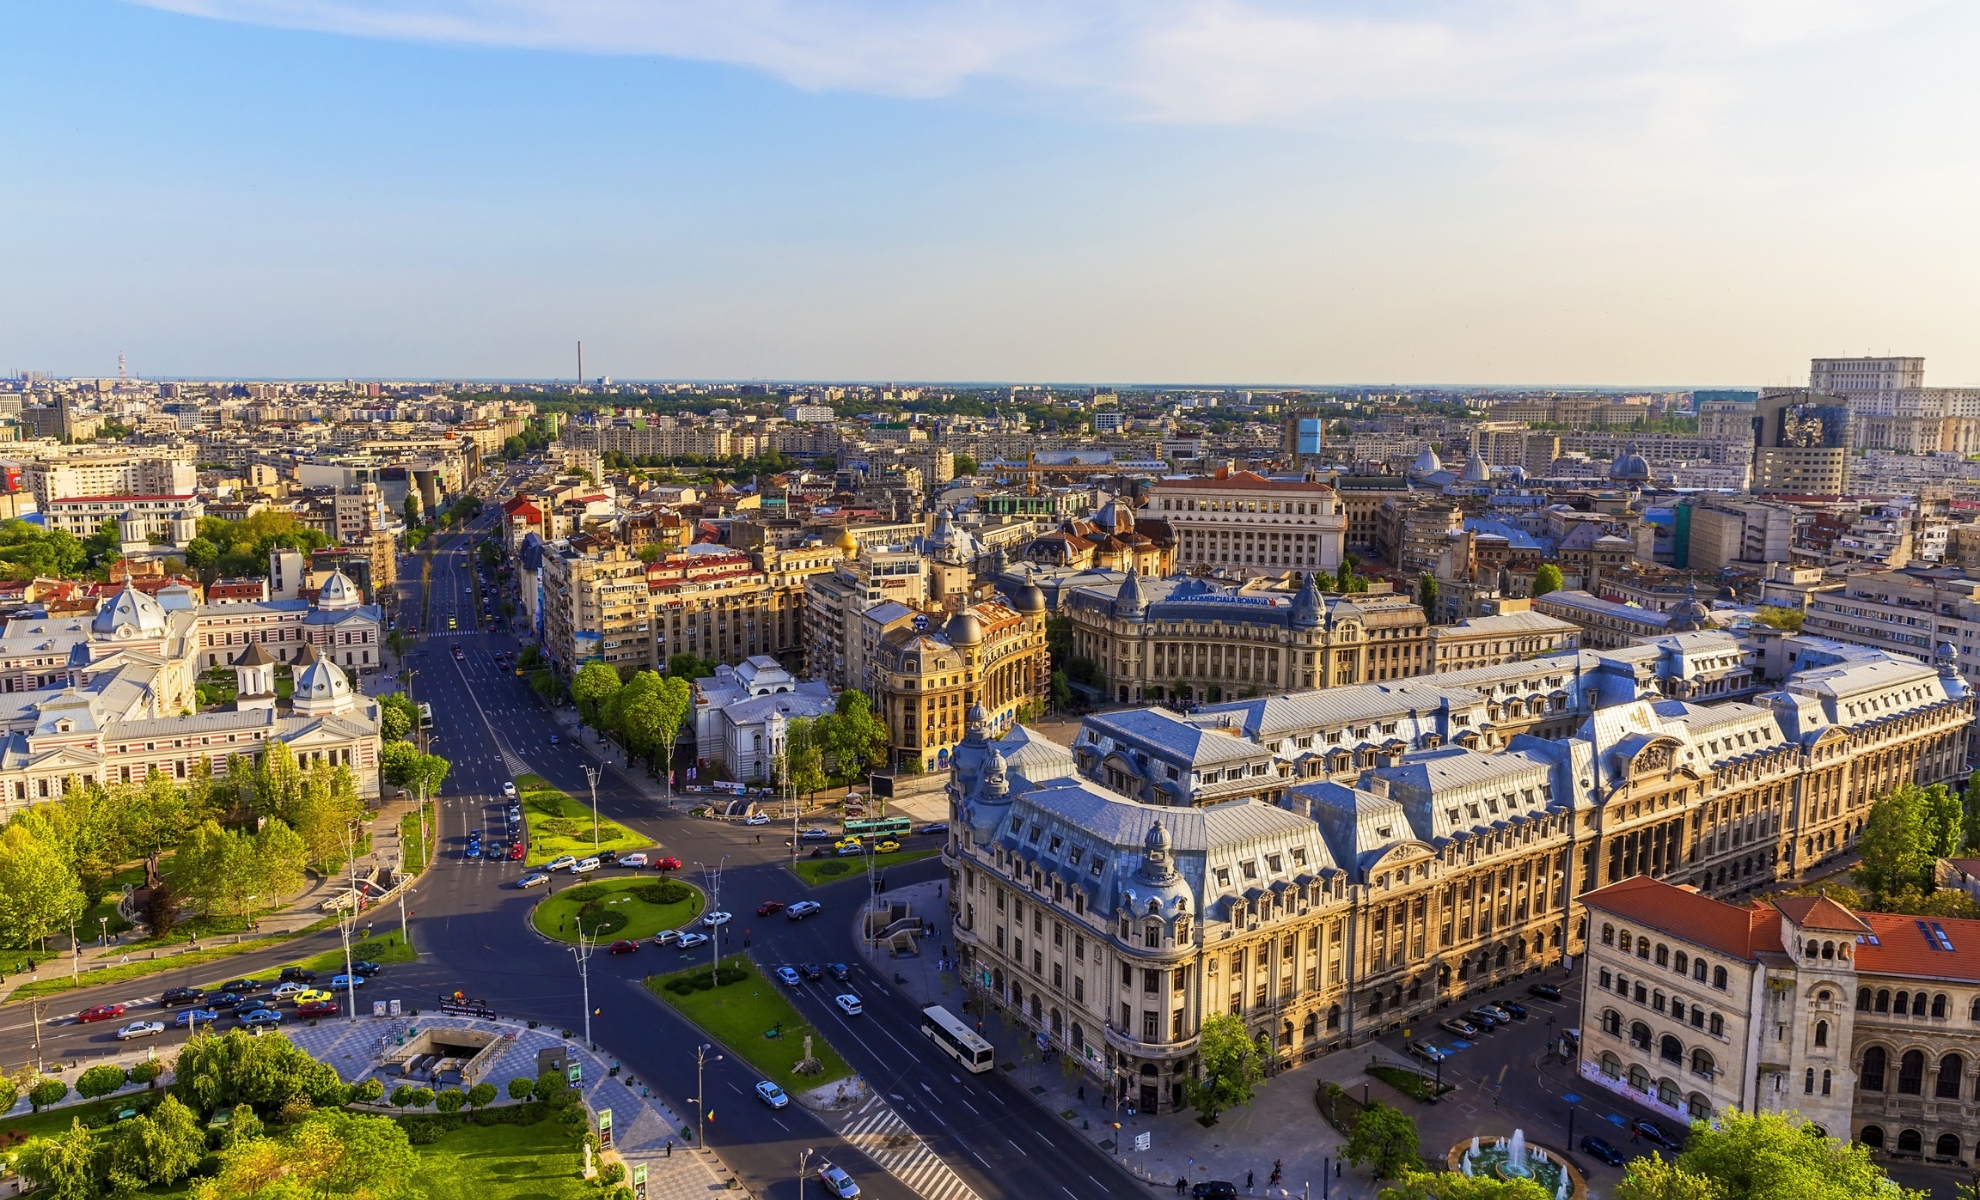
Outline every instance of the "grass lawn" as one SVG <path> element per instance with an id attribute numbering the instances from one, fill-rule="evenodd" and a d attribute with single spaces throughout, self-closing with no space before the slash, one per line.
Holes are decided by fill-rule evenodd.
<path id="1" fill-rule="evenodd" d="M 141 1099 L 158 1100 L 166 1093 L 162 1086 L 149 1091 L 133 1090 L 111 1097 L 36 1113 L 26 1113 L 0 1121 L 0 1132 L 9 1135 L 18 1133 L 27 1138 L 50 1135 L 68 1131 L 73 1120 L 80 1118 L 86 1127 L 95 1128 L 111 1123 L 115 1112 L 132 1106 L 133 1102 Z M 64 1072 L 57 1076 L 71 1086 L 72 1098 L 74 1082 L 81 1072 Z"/>
<path id="2" fill-rule="evenodd" d="M 423 869 L 427 862 L 427 848 L 421 835 L 420 813 L 416 809 L 402 816 L 400 831 L 400 842 L 406 873 L 416 875 Z M 429 827 L 435 821 L 433 801 L 429 800 L 425 805 Z"/>
<path id="3" fill-rule="evenodd" d="M 865 859 L 860 856 L 815 858 L 800 858 L 791 869 L 810 886 L 817 886 L 865 873 Z M 902 851 L 874 856 L 876 870 L 883 871 L 890 866 L 915 861 L 939 854 L 939 849 L 929 849 Z"/>
<path id="4" fill-rule="evenodd" d="M 582 1168 L 581 1140 L 557 1121 L 547 1120 L 534 1125 L 465 1126 L 428 1145 L 415 1147 L 419 1159 L 408 1183 L 429 1197 L 475 1197 L 479 1200 L 583 1200 L 603 1195 L 579 1176 Z"/>
<path id="5" fill-rule="evenodd" d="M 663 929 L 681 928 L 701 913 L 704 902 L 702 892 L 683 882 L 648 875 L 586 882 L 546 897 L 535 909 L 531 920 L 540 934 L 568 942 L 576 942 L 578 913 L 583 910 L 586 933 L 601 938 L 646 940 Z M 692 893 L 686 900 L 662 904 L 639 897 L 640 890 L 655 889 L 668 882 L 677 882 Z"/>
<path id="6" fill-rule="evenodd" d="M 526 774 L 515 779 L 529 832 L 527 865 L 540 865 L 566 853 L 580 857 L 594 853 L 592 813 L 588 803 L 582 802 L 549 785 L 539 776 Z M 622 852 L 651 846 L 651 840 L 601 817 L 598 824 L 596 849 Z"/>
<path id="7" fill-rule="evenodd" d="M 367 960 L 383 964 L 410 962 L 417 960 L 417 954 L 402 938 L 399 932 L 395 930 L 352 942 L 350 956 L 352 962 Z M 340 947 L 295 960 L 282 966 L 296 966 L 323 974 L 342 974 L 345 963 L 344 950 Z"/>
<path id="8" fill-rule="evenodd" d="M 139 864 L 116 871 L 101 887 L 98 900 L 78 922 L 79 929 L 93 929 L 101 933 L 105 927 L 99 919 L 107 917 L 107 930 L 112 936 L 133 927 L 117 913 L 117 904 L 121 900 L 123 885 L 142 887 L 145 881 L 145 868 Z"/>
<path id="9" fill-rule="evenodd" d="M 45 996 L 70 990 L 76 986 L 86 987 L 109 983 L 117 983 L 179 968 L 221 961 L 241 954 L 273 947 L 288 939 L 287 935 L 246 941 L 235 945 L 210 948 L 82 972 L 80 985 L 72 984 L 69 974 L 29 982 L 15 989 L 9 996 L 9 1001 Z M 63 965 L 59 959 L 42 965 L 42 971 L 58 969 Z"/>
<path id="10" fill-rule="evenodd" d="M 663 987 L 672 976 L 651 976 L 646 981 L 649 990 L 772 1080 L 789 1089 L 810 1089 L 850 1075 L 850 1068 L 785 999 L 774 981 L 763 974 L 745 957 L 723 959 L 723 965 L 743 967 L 748 973 L 740 982 L 679 996 Z M 798 1076 L 791 1069 L 803 1057 L 804 1037 L 813 1035 L 813 1052 L 825 1069 L 817 1076 Z M 781 1030 L 778 1038 L 765 1038 L 764 1033 L 773 1028 Z M 678 974 L 706 973 L 706 966 Z"/>

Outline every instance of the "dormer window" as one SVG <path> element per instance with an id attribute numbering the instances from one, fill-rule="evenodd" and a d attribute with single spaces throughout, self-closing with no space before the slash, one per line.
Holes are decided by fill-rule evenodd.
<path id="1" fill-rule="evenodd" d="M 1382 826 L 1377 829 L 1378 836 L 1384 838 L 1388 838 L 1392 836 L 1392 826 Z"/>
<path id="2" fill-rule="evenodd" d="M 1305 866 L 1307 863 L 1307 855 L 1304 847 L 1293 847 L 1290 852 L 1295 866 Z"/>
<path id="3" fill-rule="evenodd" d="M 1215 877 L 1217 882 L 1220 887 L 1227 888 L 1231 886 L 1231 877 L 1230 870 L 1225 867 L 1220 867 L 1215 869 Z"/>
<path id="4" fill-rule="evenodd" d="M 1062 838 L 1055 836 L 1050 839 L 1049 846 L 1049 851 L 1054 854 L 1058 853 L 1062 844 Z"/>
<path id="5" fill-rule="evenodd" d="M 1284 869 L 1281 855 L 1268 855 L 1266 862 L 1268 870 L 1274 874 L 1282 873 Z"/>
<path id="6" fill-rule="evenodd" d="M 1083 848 L 1075 846 L 1070 852 L 1069 859 L 1070 865 L 1076 866 L 1080 864 L 1083 854 Z"/>
<path id="7" fill-rule="evenodd" d="M 1247 860 L 1239 864 L 1242 875 L 1248 880 L 1255 880 L 1258 878 L 1255 861 Z"/>

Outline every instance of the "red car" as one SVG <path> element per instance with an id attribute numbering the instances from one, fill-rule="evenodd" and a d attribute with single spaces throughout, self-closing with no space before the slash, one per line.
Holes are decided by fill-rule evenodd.
<path id="1" fill-rule="evenodd" d="M 768 916 L 783 910 L 785 905 L 782 901 L 768 900 L 759 905 L 756 909 L 757 916 Z"/>
<path id="2" fill-rule="evenodd" d="M 318 1000 L 298 1005 L 296 1009 L 297 1015 L 302 1017 L 335 1016 L 339 1008 L 335 1000 Z"/>
<path id="3" fill-rule="evenodd" d="M 677 857 L 667 856 L 656 861 L 654 865 L 658 871 L 672 871 L 680 869 L 683 864 Z"/>
<path id="4" fill-rule="evenodd" d="M 526 855 L 526 847 L 519 842 L 511 845 L 508 854 L 509 861 L 522 861 Z"/>
<path id="5" fill-rule="evenodd" d="M 76 1019 L 78 1023 L 87 1023 L 119 1018 L 126 1014 L 126 1007 L 120 1004 L 91 1007 L 78 1013 Z"/>
<path id="6" fill-rule="evenodd" d="M 613 955 L 631 953 L 637 953 L 640 944 L 636 941 L 622 939 L 614 942 L 608 947 L 608 953 Z"/>

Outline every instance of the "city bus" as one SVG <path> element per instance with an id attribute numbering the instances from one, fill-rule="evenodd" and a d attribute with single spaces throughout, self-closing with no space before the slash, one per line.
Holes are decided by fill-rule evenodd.
<path id="1" fill-rule="evenodd" d="M 433 715 L 431 703 L 422 702 L 417 705 L 419 717 L 419 729 L 424 730 L 430 730 L 433 725 Z"/>
<path id="2" fill-rule="evenodd" d="M 844 836 L 874 837 L 905 836 L 911 831 L 912 821 L 908 816 L 892 816 L 886 817 L 847 818 L 842 821 Z"/>
<path id="3" fill-rule="evenodd" d="M 981 1073 L 992 1069 L 995 1049 L 971 1028 L 945 1008 L 940 1005 L 925 1007 L 920 1030 L 971 1073 Z"/>

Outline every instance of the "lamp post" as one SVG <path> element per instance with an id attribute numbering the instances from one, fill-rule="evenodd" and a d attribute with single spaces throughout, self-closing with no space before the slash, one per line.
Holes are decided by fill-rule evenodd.
<path id="1" fill-rule="evenodd" d="M 1573 1136 L 1575 1118 L 1578 1105 L 1571 1102 L 1569 1106 L 1569 1116 L 1567 1126 L 1567 1152 L 1572 1153 L 1575 1147 Z"/>
<path id="2" fill-rule="evenodd" d="M 697 859 L 695 864 L 702 869 L 707 892 L 710 898 L 708 913 L 721 912 L 720 893 L 723 868 L 728 855 L 724 855 L 712 869 Z M 711 982 L 718 971 L 724 925 L 707 926 L 711 931 L 710 937 L 711 953 Z"/>
<path id="3" fill-rule="evenodd" d="M 595 948 L 595 941 L 588 940 L 580 921 L 578 927 L 578 945 L 570 950 L 574 957 L 580 970 L 583 1004 L 583 1016 L 585 1043 L 589 1048 L 592 1044 L 590 1029 L 591 1008 L 588 997 L 588 962 Z"/>
<path id="4" fill-rule="evenodd" d="M 72 983 L 79 982 L 79 966 L 80 948 L 76 941 L 75 929 L 76 915 L 73 910 L 67 910 L 71 939 Z"/>
<path id="5" fill-rule="evenodd" d="M 108 943 L 107 938 L 107 916 L 99 916 L 100 928 L 100 945 L 107 948 Z"/>
<path id="6" fill-rule="evenodd" d="M 705 1120 L 706 1116 L 703 1085 L 705 1067 L 709 1061 L 718 1063 L 724 1060 L 722 1055 L 715 1055 L 712 1060 L 706 1054 L 713 1046 L 705 1042 L 696 1049 L 697 1069 L 697 1095 L 695 1101 L 697 1112 L 697 1143 L 705 1148 Z"/>
<path id="7" fill-rule="evenodd" d="M 252 932 L 255 925 L 254 914 L 255 902 L 259 897 L 254 894 L 250 894 L 245 897 L 248 906 L 247 919 L 248 932 Z"/>
<path id="8" fill-rule="evenodd" d="M 347 821 L 344 826 L 344 838 L 346 844 L 350 886 L 348 896 L 350 901 L 348 915 L 340 917 L 339 926 L 346 964 L 347 1020 L 354 1022 L 356 1018 L 355 995 L 355 977 L 352 967 L 351 937 L 360 903 L 355 872 L 355 821 Z"/>
<path id="9" fill-rule="evenodd" d="M 804 1190 L 804 1184 L 808 1163 L 808 1159 L 815 1151 L 811 1148 L 805 1148 L 800 1154 L 798 1173 L 798 1200 L 803 1200 Z"/>
<path id="10" fill-rule="evenodd" d="M 599 850 L 599 823 L 596 794 L 596 783 L 599 776 L 598 768 L 590 764 L 584 764 L 583 769 L 587 777 L 590 789 L 594 831 L 594 854 Z"/>

